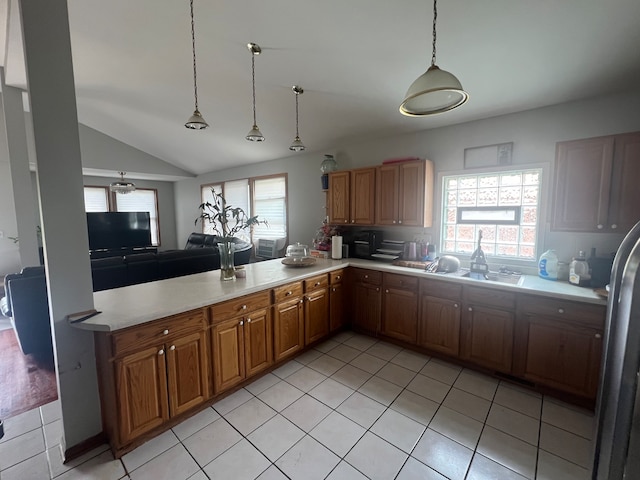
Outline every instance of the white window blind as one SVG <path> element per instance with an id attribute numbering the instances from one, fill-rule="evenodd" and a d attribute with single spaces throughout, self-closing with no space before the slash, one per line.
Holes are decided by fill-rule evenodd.
<path id="1" fill-rule="evenodd" d="M 105 187 L 84 187 L 84 194 L 85 212 L 105 212 L 109 211 L 108 189 Z"/>
<path id="2" fill-rule="evenodd" d="M 207 203 L 215 204 L 212 189 L 217 193 L 222 193 L 222 184 L 215 184 L 213 185 L 205 185 L 201 186 L 201 195 L 202 203 Z M 214 235 L 216 234 L 214 227 L 210 222 L 206 221 L 207 222 L 202 222 L 202 233 Z M 221 232 L 221 228 L 219 222 L 216 222 L 216 228 Z"/>
<path id="3" fill-rule="evenodd" d="M 150 216 L 152 245 L 159 246 L 159 234 L 157 212 L 156 190 L 152 189 L 143 189 L 139 188 L 128 194 L 115 194 L 116 211 L 125 212 L 149 212 Z"/>
<path id="4" fill-rule="evenodd" d="M 286 178 L 282 176 L 254 180 L 254 194 L 253 198 L 254 210 L 253 215 L 258 215 L 258 220 L 267 220 L 268 226 L 259 224 L 254 227 L 253 234 L 254 240 L 261 239 L 270 239 L 283 238 L 287 236 L 286 227 L 287 222 L 286 215 Z"/>

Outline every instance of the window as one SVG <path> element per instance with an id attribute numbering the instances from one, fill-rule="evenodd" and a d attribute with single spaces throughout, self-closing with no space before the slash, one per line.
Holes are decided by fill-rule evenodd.
<path id="1" fill-rule="evenodd" d="M 443 177 L 443 209 L 441 235 L 442 253 L 466 254 L 471 255 L 477 246 L 478 232 L 482 230 L 482 249 L 485 254 L 506 259 L 525 260 L 533 260 L 537 259 L 536 243 L 540 204 L 540 193 L 542 169 L 517 170 L 475 174 L 452 175 Z"/>
<path id="2" fill-rule="evenodd" d="M 160 246 L 160 241 L 157 199 L 157 189 L 152 189 L 138 188 L 134 191 L 128 194 L 114 194 L 110 198 L 109 191 L 109 187 L 93 186 L 84 186 L 84 192 L 85 212 L 105 212 L 109 211 L 132 212 L 150 212 L 150 217 L 152 244 L 154 246 Z"/>
<path id="3" fill-rule="evenodd" d="M 201 185 L 201 194 L 202 202 L 213 202 L 211 188 L 223 194 L 227 203 L 235 207 L 240 207 L 250 216 L 257 215 L 259 219 L 268 221 L 268 226 L 261 224 L 254 226 L 251 232 L 242 232 L 247 236 L 246 240 L 255 242 L 259 239 L 273 239 L 287 237 L 287 178 L 285 174 L 265 177 L 260 177 L 230 181 L 214 184 Z M 203 227 L 203 233 L 216 234 L 212 224 L 205 223 Z"/>

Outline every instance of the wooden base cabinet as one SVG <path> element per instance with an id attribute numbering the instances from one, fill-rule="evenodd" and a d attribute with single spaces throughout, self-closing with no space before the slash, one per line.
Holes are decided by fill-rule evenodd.
<path id="1" fill-rule="evenodd" d="M 328 278 L 327 274 L 316 276 L 304 281 L 304 287 L 305 293 L 304 302 L 305 346 L 317 341 L 329 334 L 329 301 Z"/>
<path id="2" fill-rule="evenodd" d="M 460 330 L 461 320 L 462 286 L 445 282 L 421 279 L 420 284 L 420 314 L 418 322 L 418 336 L 417 341 L 418 345 L 433 351 L 454 357 L 458 357 L 460 352 Z"/>
<path id="3" fill-rule="evenodd" d="M 274 356 L 276 362 L 286 358 L 303 349 L 305 340 L 304 333 L 304 315 L 302 293 L 303 292 L 302 283 L 298 282 L 273 289 L 274 301 L 273 313 L 274 325 Z"/>
<path id="4" fill-rule="evenodd" d="M 418 278 L 410 276 L 384 273 L 383 280 L 382 314 L 381 323 L 381 334 L 390 337 L 412 344 L 416 344 L 417 338 L 418 308 Z"/>
<path id="5" fill-rule="evenodd" d="M 168 420 L 202 404 L 210 397 L 209 379 L 210 375 L 206 322 L 204 310 L 196 310 L 143 325 L 126 329 L 113 333 L 96 333 L 96 351 L 103 411 L 104 427 L 116 453 L 147 433 L 159 427 Z"/>
<path id="6" fill-rule="evenodd" d="M 352 277 L 353 305 L 352 317 L 354 329 L 375 336 L 379 334 L 382 310 L 382 299 L 381 286 L 382 276 L 381 272 L 370 270 L 356 268 L 351 271 Z"/>
<path id="7" fill-rule="evenodd" d="M 521 296 L 518 307 L 518 323 L 516 335 L 516 352 L 514 362 L 514 373 L 536 383 L 579 396 L 595 399 L 599 382 L 605 312 L 605 306 L 588 305 L 572 302 L 547 299 L 544 303 L 531 296 Z"/>
<path id="8" fill-rule="evenodd" d="M 475 363 L 481 366 L 504 373 L 511 373 L 512 369 L 514 331 L 515 321 L 515 294 L 498 290 L 465 286 L 463 294 L 464 301 L 463 305 L 461 333 L 461 358 Z"/>
<path id="9" fill-rule="evenodd" d="M 343 282 L 345 272 L 343 269 L 329 273 L 329 281 L 330 285 L 329 290 L 329 328 L 331 333 L 343 327 L 345 323 L 345 311 L 344 296 L 345 288 Z"/>

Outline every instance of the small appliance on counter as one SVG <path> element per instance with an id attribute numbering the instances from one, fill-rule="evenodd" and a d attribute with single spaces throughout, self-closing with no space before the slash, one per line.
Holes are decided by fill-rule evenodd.
<path id="1" fill-rule="evenodd" d="M 397 259 L 402 255 L 405 242 L 396 240 L 384 240 L 381 244 L 371 256 L 373 259 L 392 262 Z"/>
<path id="2" fill-rule="evenodd" d="M 353 234 L 352 239 L 352 256 L 357 258 L 370 259 L 372 254 L 374 254 L 381 244 L 383 235 L 382 231 L 372 230 L 362 230 Z"/>

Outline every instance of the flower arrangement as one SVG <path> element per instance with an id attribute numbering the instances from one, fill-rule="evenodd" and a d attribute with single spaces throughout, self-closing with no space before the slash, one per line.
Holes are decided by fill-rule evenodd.
<path id="1" fill-rule="evenodd" d="M 241 208 L 228 205 L 222 193 L 218 193 L 212 186 L 213 203 L 209 202 L 205 202 L 199 205 L 200 213 L 193 224 L 197 224 L 199 221 L 209 223 L 216 234 L 221 237 L 226 238 L 232 237 L 244 230 L 258 224 L 268 225 L 266 220 L 258 220 L 258 216 L 250 216 Z"/>
<path id="2" fill-rule="evenodd" d="M 340 235 L 340 228 L 336 226 L 329 225 L 325 218 L 322 225 L 318 230 L 314 238 L 313 243 L 315 249 L 323 251 L 327 251 L 331 250 L 331 244 L 332 242 L 331 237 L 336 235 Z"/>

